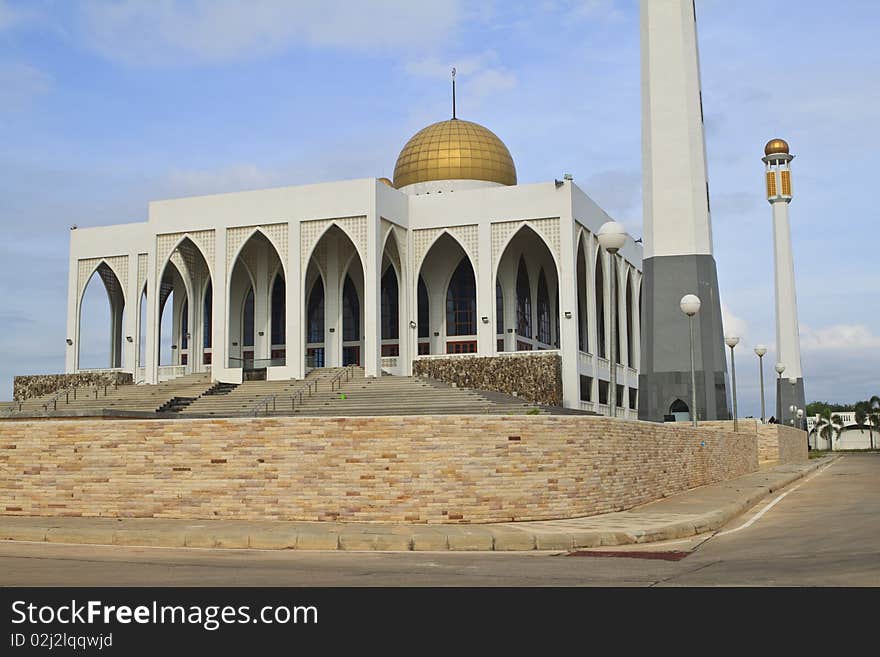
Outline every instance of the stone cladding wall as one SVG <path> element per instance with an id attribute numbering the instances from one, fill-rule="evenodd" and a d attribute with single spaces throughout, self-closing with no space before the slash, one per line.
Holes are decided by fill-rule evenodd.
<path id="1" fill-rule="evenodd" d="M 442 358 L 416 359 L 413 364 L 414 375 L 426 376 L 465 388 L 495 391 L 515 395 L 529 402 L 553 406 L 562 406 L 561 357 L 556 353 L 543 355 L 508 355 L 491 357 L 461 356 Z"/>
<path id="2" fill-rule="evenodd" d="M 132 373 L 99 371 L 97 372 L 84 372 L 73 374 L 52 374 L 15 376 L 13 382 L 13 400 L 21 401 L 49 394 L 73 386 L 111 385 L 115 383 L 120 385 L 133 383 Z"/>
<path id="3" fill-rule="evenodd" d="M 451 415 L 338 418 L 315 417 L 141 420 L 0 420 L 0 513 L 18 515 L 373 521 L 444 523 L 491 522 L 579 517 L 622 510 L 685 490 L 754 472 L 758 466 L 755 436 L 677 425 L 637 422 L 591 416 L 513 416 Z"/>

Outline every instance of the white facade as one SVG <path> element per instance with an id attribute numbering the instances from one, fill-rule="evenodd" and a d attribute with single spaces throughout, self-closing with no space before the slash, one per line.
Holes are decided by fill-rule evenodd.
<path id="1" fill-rule="evenodd" d="M 82 299 L 89 280 L 96 271 L 109 289 L 114 326 L 110 366 L 134 373 L 136 380 L 151 383 L 186 372 L 210 370 L 214 380 L 237 383 L 248 369 L 265 367 L 269 380 L 301 378 L 313 367 L 360 363 L 368 376 L 411 373 L 413 359 L 455 353 L 490 355 L 527 350 L 559 350 L 562 360 L 564 406 L 604 412 L 609 374 L 609 256 L 599 250 L 595 234 L 610 217 L 570 181 L 510 186 L 470 180 L 423 183 L 399 190 L 374 178 L 152 202 L 147 222 L 71 231 L 66 370 L 78 372 Z M 629 239 L 617 257 L 619 349 L 618 383 L 623 385 L 621 406 L 636 408 L 640 335 L 641 247 Z M 170 362 L 159 362 L 162 314 L 171 312 L 174 348 Z M 146 294 L 145 331 L 141 334 L 141 301 Z M 619 410 L 618 415 L 635 418 L 635 410 Z M 139 363 L 140 344 L 147 356 Z"/>

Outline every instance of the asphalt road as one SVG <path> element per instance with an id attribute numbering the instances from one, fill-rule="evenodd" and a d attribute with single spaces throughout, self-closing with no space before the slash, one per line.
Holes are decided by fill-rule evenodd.
<path id="1" fill-rule="evenodd" d="M 570 556 L 558 553 L 373 553 L 142 548 L 59 545 L 55 544 L 0 542 L 0 585 L 41 586 L 209 586 L 213 585 L 290 586 L 528 586 L 615 585 L 619 586 L 816 585 L 880 586 L 880 453 L 847 454 L 831 465 L 781 491 L 783 498 L 771 497 L 717 533 L 671 544 L 655 544 L 624 549 L 628 557 Z M 689 553 L 678 562 L 645 557 L 671 551 Z"/>

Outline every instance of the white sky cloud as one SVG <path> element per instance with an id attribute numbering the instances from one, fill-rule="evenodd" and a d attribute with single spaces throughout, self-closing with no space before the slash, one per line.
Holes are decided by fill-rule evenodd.
<path id="1" fill-rule="evenodd" d="M 386 50 L 399 48 L 424 47 L 444 39 L 459 21 L 459 2 L 426 3 L 403 0 L 383 0 L 376 2 L 358 2 L 342 0 L 325 0 L 319 3 L 300 0 L 194 0 L 123 0 L 119 2 L 90 1 L 82 4 L 79 18 L 80 36 L 90 48 L 113 60 L 120 60 L 130 64 L 171 64 L 181 60 L 214 62 L 270 54 L 296 46 L 332 47 L 359 50 Z"/>

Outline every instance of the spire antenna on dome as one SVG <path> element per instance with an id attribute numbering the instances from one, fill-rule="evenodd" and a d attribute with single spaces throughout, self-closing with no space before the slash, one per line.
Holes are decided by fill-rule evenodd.
<path id="1" fill-rule="evenodd" d="M 452 118 L 456 120 L 456 104 L 455 83 L 456 69 L 457 68 L 453 67 L 451 72 L 452 82 Z"/>

